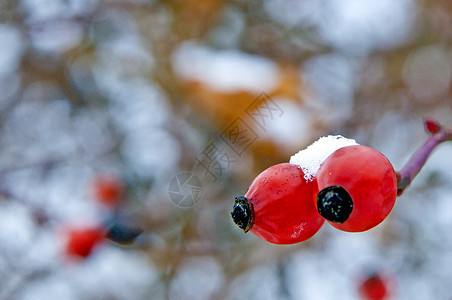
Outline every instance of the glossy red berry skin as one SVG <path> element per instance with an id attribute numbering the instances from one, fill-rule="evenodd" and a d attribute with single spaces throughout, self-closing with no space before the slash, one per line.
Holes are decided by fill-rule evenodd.
<path id="1" fill-rule="evenodd" d="M 382 300 L 389 299 L 390 294 L 387 280 L 380 275 L 381 274 L 376 273 L 371 275 L 363 280 L 360 284 L 358 290 L 360 295 L 363 300 Z"/>
<path id="2" fill-rule="evenodd" d="M 99 227 L 91 227 L 87 228 L 76 228 L 72 229 L 67 232 L 66 255 L 73 257 L 85 258 L 89 256 L 92 252 L 95 247 L 104 237 L 104 232 L 103 228 Z"/>
<path id="3" fill-rule="evenodd" d="M 250 186 L 244 197 L 238 197 L 236 201 L 249 201 L 252 213 L 249 226 L 240 227 L 246 232 L 249 228 L 255 234 L 266 241 L 277 244 L 292 244 L 307 240 L 315 234 L 321 227 L 325 220 L 318 213 L 312 201 L 314 186 L 313 182 L 307 182 L 304 178 L 304 174 L 302 170 L 295 165 L 287 163 L 283 163 L 270 167 L 257 176 Z M 234 211 L 231 213 L 235 222 L 240 226 L 236 219 L 238 207 L 234 206 Z"/>
<path id="4" fill-rule="evenodd" d="M 390 162 L 383 154 L 372 148 L 361 145 L 343 147 L 335 151 L 322 163 L 316 175 L 316 192 L 317 196 L 314 202 L 319 210 L 319 201 L 320 191 L 333 186 L 343 188 L 349 195 L 353 201 L 351 213 L 346 220 L 341 223 L 336 221 L 328 220 L 331 225 L 340 230 L 351 232 L 360 232 L 368 230 L 380 224 L 387 216 L 393 208 L 397 194 L 397 183 L 396 174 Z"/>
<path id="5" fill-rule="evenodd" d="M 107 206 L 113 206 L 117 204 L 120 200 L 123 194 L 124 187 L 123 186 L 122 180 L 117 177 L 110 175 L 99 175 L 93 182 L 93 192 L 95 198 L 98 202 Z"/>

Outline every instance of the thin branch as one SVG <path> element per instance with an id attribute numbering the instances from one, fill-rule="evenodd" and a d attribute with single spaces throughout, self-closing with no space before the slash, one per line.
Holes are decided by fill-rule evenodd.
<path id="1" fill-rule="evenodd" d="M 444 126 L 435 120 L 431 119 L 426 119 L 424 123 L 426 130 L 430 135 L 426 141 L 412 156 L 402 169 L 397 173 L 398 189 L 398 196 L 402 195 L 406 188 L 411 182 L 419 172 L 423 166 L 433 150 L 440 144 L 446 141 L 452 141 L 452 129 L 444 127 Z"/>

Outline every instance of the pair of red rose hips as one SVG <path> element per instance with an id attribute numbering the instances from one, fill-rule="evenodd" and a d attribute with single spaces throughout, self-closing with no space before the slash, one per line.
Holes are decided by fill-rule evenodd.
<path id="1" fill-rule="evenodd" d="M 68 258 L 86 258 L 91 255 L 95 248 L 102 244 L 105 239 L 122 246 L 127 246 L 132 244 L 143 231 L 140 227 L 130 224 L 118 218 L 112 218 L 108 224 L 100 225 L 89 225 L 73 227 L 73 226 L 67 228 L 64 233 L 64 237 L 66 241 L 64 251 Z"/>
<path id="2" fill-rule="evenodd" d="M 307 240 L 315 234 L 321 227 L 325 219 L 333 226 L 341 230 L 351 232 L 360 232 L 373 228 L 384 220 L 394 205 L 397 194 L 397 181 L 396 174 L 390 162 L 383 154 L 369 147 L 360 145 L 352 145 L 337 149 L 321 163 L 311 181 L 301 166 L 289 163 L 284 163 L 272 166 L 257 176 L 243 197 L 237 197 L 231 215 L 235 223 L 246 232 L 250 230 L 263 239 L 276 244 L 292 244 Z"/>
<path id="3" fill-rule="evenodd" d="M 120 177 L 110 174 L 101 174 L 96 176 L 90 184 L 90 190 L 95 201 L 105 207 L 109 208 L 109 217 L 102 222 L 103 224 L 96 225 L 70 226 L 64 231 L 65 246 L 64 251 L 67 256 L 73 258 L 88 258 L 97 246 L 99 246 L 106 239 L 123 246 L 132 244 L 135 240 L 143 231 L 138 225 L 132 224 L 132 222 L 119 214 L 119 207 L 126 194 L 126 187 L 125 183 Z"/>

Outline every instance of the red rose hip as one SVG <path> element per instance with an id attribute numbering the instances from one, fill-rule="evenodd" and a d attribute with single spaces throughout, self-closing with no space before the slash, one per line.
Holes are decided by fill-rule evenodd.
<path id="1" fill-rule="evenodd" d="M 359 293 L 363 300 L 382 300 L 389 299 L 390 295 L 390 290 L 388 286 L 388 278 L 383 278 L 379 273 L 374 273 L 369 276 L 361 281 L 358 288 Z"/>
<path id="2" fill-rule="evenodd" d="M 99 242 L 103 239 L 105 234 L 103 228 L 99 227 L 88 227 L 84 228 L 77 228 L 71 229 L 68 233 L 68 238 L 66 246 L 66 254 L 73 257 L 77 257 L 84 258 L 88 257 Z"/>
<path id="3" fill-rule="evenodd" d="M 320 166 L 315 178 L 317 193 L 315 201 L 318 211 L 333 226 L 341 230 L 351 232 L 359 232 L 368 230 L 376 226 L 384 220 L 393 208 L 397 194 L 397 183 L 396 174 L 389 160 L 382 154 L 376 150 L 366 146 L 356 145 L 341 148 L 332 153 Z"/>
<path id="4" fill-rule="evenodd" d="M 314 189 L 314 182 L 308 182 L 304 177 L 303 171 L 295 165 L 287 163 L 282 163 L 268 168 L 255 178 L 244 197 L 237 197 L 231 215 L 234 221 L 240 228 L 246 232 L 250 230 L 255 234 L 261 238 L 272 243 L 279 244 L 291 244 L 307 240 L 315 234 L 320 228 L 325 221 L 318 213 L 312 200 Z"/>
<path id="5" fill-rule="evenodd" d="M 108 206 L 113 206 L 117 204 L 120 200 L 124 192 L 124 186 L 122 181 L 120 178 L 113 175 L 98 175 L 93 182 L 93 193 L 95 198 L 98 202 Z"/>

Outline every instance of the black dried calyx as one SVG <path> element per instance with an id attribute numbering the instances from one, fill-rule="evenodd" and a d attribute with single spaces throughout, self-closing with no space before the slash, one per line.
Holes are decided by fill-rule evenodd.
<path id="1" fill-rule="evenodd" d="M 245 197 L 241 196 L 242 197 L 236 197 L 232 212 L 231 211 L 231 216 L 235 224 L 240 228 L 246 233 L 251 229 L 253 221 L 253 206 L 251 202 Z"/>
<path id="2" fill-rule="evenodd" d="M 330 186 L 320 191 L 317 195 L 317 208 L 320 215 L 327 220 L 338 223 L 344 223 L 349 217 L 353 209 L 353 201 L 351 197 L 347 191 L 343 187 L 339 186 Z"/>

